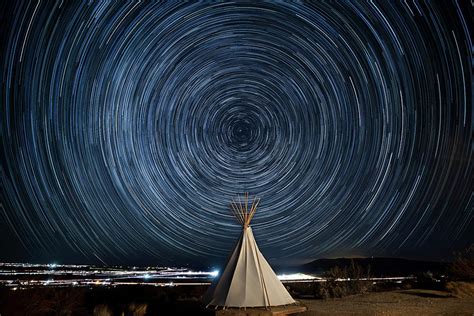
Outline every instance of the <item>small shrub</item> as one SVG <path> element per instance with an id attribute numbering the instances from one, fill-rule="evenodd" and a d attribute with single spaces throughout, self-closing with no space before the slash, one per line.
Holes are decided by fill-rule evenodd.
<path id="1" fill-rule="evenodd" d="M 352 259 L 350 266 L 341 268 L 336 266 L 325 272 L 326 282 L 322 282 L 314 283 L 314 297 L 326 299 L 329 298 L 338 298 L 350 295 L 361 294 L 368 292 L 372 287 L 372 283 L 369 279 L 369 274 L 370 268 L 364 274 L 363 268 L 355 264 Z"/>
<path id="2" fill-rule="evenodd" d="M 446 289 L 454 296 L 460 298 L 467 298 L 474 297 L 474 284 L 470 282 L 461 282 L 457 281 L 459 282 L 448 282 L 446 286 Z"/>
<path id="3" fill-rule="evenodd" d="M 431 271 L 426 271 L 416 275 L 417 285 L 417 286 L 423 288 L 432 289 L 437 286 L 436 285 L 437 280 L 436 279 Z"/>
<path id="4" fill-rule="evenodd" d="M 461 252 L 455 253 L 455 259 L 450 266 L 448 270 L 449 276 L 455 280 L 472 281 L 474 280 L 474 244 L 473 244 L 465 250 Z"/>
<path id="5" fill-rule="evenodd" d="M 108 305 L 104 304 L 98 304 L 100 305 L 96 305 L 93 310 L 93 315 L 96 316 L 111 316 L 113 315 L 113 311 L 112 310 Z"/>

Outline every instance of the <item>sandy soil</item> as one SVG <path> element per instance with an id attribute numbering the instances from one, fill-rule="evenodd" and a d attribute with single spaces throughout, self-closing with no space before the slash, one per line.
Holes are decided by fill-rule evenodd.
<path id="1" fill-rule="evenodd" d="M 339 299 L 319 300 L 300 300 L 300 302 L 308 307 L 308 312 L 298 314 L 302 316 L 319 315 L 474 315 L 474 297 L 453 297 L 447 292 L 424 290 L 414 290 L 409 290 L 375 293 L 371 293 L 353 296 Z"/>

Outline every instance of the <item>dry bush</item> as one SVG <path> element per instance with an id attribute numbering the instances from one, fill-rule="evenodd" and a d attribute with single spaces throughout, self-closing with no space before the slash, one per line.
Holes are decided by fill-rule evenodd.
<path id="1" fill-rule="evenodd" d="M 314 296 L 320 298 L 335 298 L 358 294 L 362 294 L 368 292 L 372 287 L 372 282 L 368 280 L 370 272 L 370 266 L 366 272 L 363 268 L 355 264 L 353 260 L 351 260 L 351 266 L 341 268 L 337 266 L 331 269 L 325 273 L 326 282 L 320 282 L 314 286 Z"/>
<path id="2" fill-rule="evenodd" d="M 461 252 L 455 253 L 455 259 L 451 265 L 448 270 L 448 274 L 455 280 L 474 281 L 474 244 L 473 244 L 465 250 Z"/>
<path id="3" fill-rule="evenodd" d="M 104 304 L 98 304 L 100 305 L 96 305 L 93 310 L 93 316 L 111 316 L 113 315 L 113 311 L 112 310 L 108 305 Z"/>
<path id="4" fill-rule="evenodd" d="M 460 298 L 467 298 L 474 297 L 474 283 L 470 282 L 448 282 L 446 286 L 446 289 L 454 296 Z"/>
<path id="5" fill-rule="evenodd" d="M 132 303 L 128 305 L 128 310 L 131 315 L 136 316 L 143 316 L 146 314 L 148 306 L 147 304 L 142 304 Z"/>
<path id="6" fill-rule="evenodd" d="M 6 315 L 35 315 L 42 316 L 51 315 L 58 316 L 81 315 L 87 315 L 86 310 L 84 307 L 84 291 L 80 289 L 46 288 L 29 289 L 14 291 L 9 290 L 3 294 L 4 305 L 0 312 Z"/>
<path id="7" fill-rule="evenodd" d="M 442 290 L 444 289 L 446 284 L 445 285 L 444 279 L 442 283 L 431 271 L 426 271 L 424 272 L 418 273 L 416 276 L 416 287 L 425 289 L 438 290 Z"/>

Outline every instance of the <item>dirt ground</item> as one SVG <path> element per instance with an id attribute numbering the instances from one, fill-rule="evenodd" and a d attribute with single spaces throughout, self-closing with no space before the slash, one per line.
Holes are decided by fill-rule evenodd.
<path id="1" fill-rule="evenodd" d="M 323 315 L 474 315 L 474 297 L 454 297 L 448 292 L 412 289 L 412 290 L 372 293 L 357 295 L 339 299 L 317 300 L 298 300 L 308 307 L 308 312 L 297 314 L 302 316 Z"/>

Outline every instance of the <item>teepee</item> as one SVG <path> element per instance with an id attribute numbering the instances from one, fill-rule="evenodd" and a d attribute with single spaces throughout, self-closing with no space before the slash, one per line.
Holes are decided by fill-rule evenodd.
<path id="1" fill-rule="evenodd" d="M 249 210 L 249 205 L 248 194 L 245 195 L 243 203 L 239 197 L 237 204 L 234 200 L 231 204 L 231 208 L 235 216 L 243 227 L 243 231 L 235 248 L 231 254 L 224 270 L 220 275 L 213 283 L 203 297 L 203 302 L 208 306 L 227 308 L 228 307 L 267 307 L 293 304 L 295 302 L 278 278 L 259 250 L 251 229 L 249 225 L 256 211 L 259 201 L 254 197 Z"/>

